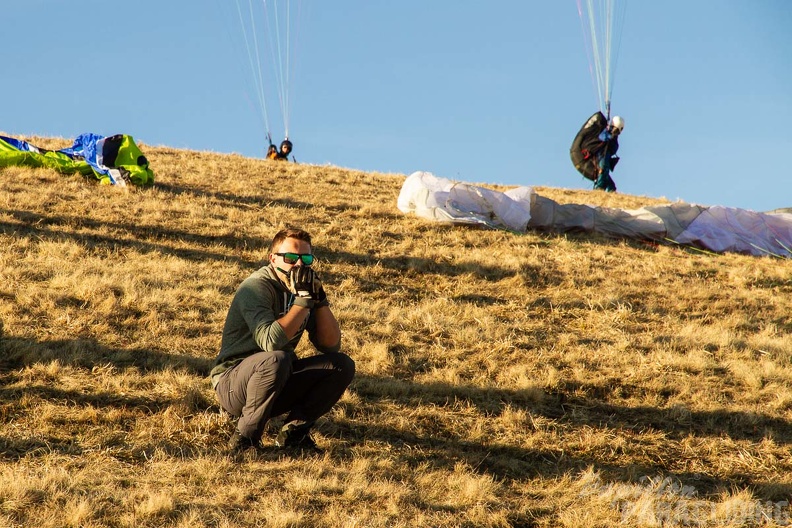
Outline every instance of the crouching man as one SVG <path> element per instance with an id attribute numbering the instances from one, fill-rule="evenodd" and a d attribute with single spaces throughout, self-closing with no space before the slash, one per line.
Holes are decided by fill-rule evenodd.
<path id="1" fill-rule="evenodd" d="M 322 452 L 310 435 L 311 428 L 317 419 L 328 412 L 341 397 L 354 377 L 355 363 L 350 357 L 340 352 L 341 332 L 319 277 L 312 267 L 315 261 L 311 236 L 301 229 L 282 229 L 274 237 L 269 250 L 268 263 L 244 280 L 234 295 L 224 325 L 220 350 L 210 374 L 212 384 L 222 408 L 237 419 L 237 428 L 228 444 L 232 453 L 238 453 L 250 448 L 259 448 L 266 423 L 273 417 L 286 414 L 285 422 L 274 443 L 278 448 Z M 295 353 L 295 348 L 306 330 L 310 341 L 320 354 L 299 358 Z"/>

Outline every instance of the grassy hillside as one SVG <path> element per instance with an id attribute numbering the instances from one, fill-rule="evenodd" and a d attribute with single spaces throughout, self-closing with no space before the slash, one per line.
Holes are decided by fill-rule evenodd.
<path id="1" fill-rule="evenodd" d="M 404 177 L 141 145 L 157 176 L 155 188 L 145 190 L 98 186 L 94 181 L 40 169 L 0 169 L 0 423 L 0 527 L 176 527 L 307 526 L 350 527 L 563 526 L 774 526 L 789 521 L 792 465 L 792 261 L 695 252 L 673 247 L 585 235 L 525 234 L 438 225 L 399 212 L 395 204 Z M 238 284 L 264 261 L 270 236 L 286 225 L 303 227 L 314 235 L 319 267 L 344 334 L 343 347 L 357 362 L 357 377 L 339 405 L 318 424 L 317 440 L 327 451 L 323 457 L 292 458 L 269 452 L 233 460 L 224 451 L 233 427 L 220 413 L 207 377 L 230 300 Z M 560 202 L 634 208 L 667 200 L 537 187 L 539 193 Z M 62 149 L 68 140 L 27 138 L 34 144 Z M 277 420 L 264 437 L 272 441 Z"/>

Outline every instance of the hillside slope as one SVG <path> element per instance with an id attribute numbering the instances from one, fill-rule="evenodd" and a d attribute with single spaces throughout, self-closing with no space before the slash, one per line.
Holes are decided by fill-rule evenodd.
<path id="1" fill-rule="evenodd" d="M 773 259 L 707 253 L 585 235 L 524 234 L 434 224 L 400 213 L 395 203 L 404 177 L 141 145 L 157 175 L 154 189 L 104 187 L 81 177 L 13 167 L 0 170 L 0 280 L 0 526 L 212 526 L 590 526 L 682 524 L 740 525 L 788 519 L 792 432 L 792 263 Z M 291 459 L 272 452 L 233 461 L 224 452 L 233 425 L 220 414 L 207 378 L 229 302 L 238 284 L 264 261 L 271 235 L 286 225 L 305 228 L 314 235 L 320 270 L 344 334 L 342 347 L 356 360 L 358 376 L 338 406 L 318 424 L 317 441 L 328 450 L 323 458 Z M 667 200 L 540 187 L 536 191 L 559 202 L 634 208 Z M 67 145 L 58 139 L 32 138 L 34 144 L 57 149 Z"/>

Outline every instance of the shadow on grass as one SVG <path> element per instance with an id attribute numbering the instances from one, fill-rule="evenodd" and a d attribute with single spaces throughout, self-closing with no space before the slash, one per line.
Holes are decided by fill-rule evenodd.
<path id="1" fill-rule="evenodd" d="M 390 270 L 403 280 L 410 278 L 411 274 L 425 281 L 425 275 L 430 274 L 451 277 L 460 277 L 470 275 L 490 281 L 496 281 L 518 275 L 524 277 L 525 281 L 535 287 L 560 285 L 565 279 L 563 274 L 553 269 L 546 262 L 542 266 L 523 264 L 518 271 L 495 264 L 487 265 L 476 262 L 452 261 L 444 259 L 442 254 L 438 254 L 436 258 L 415 257 L 407 255 L 395 257 L 381 257 L 373 250 L 366 254 L 362 253 L 358 254 L 342 251 L 335 251 L 319 246 L 316 251 L 320 259 L 329 263 L 328 273 L 332 271 L 332 264 L 337 262 L 362 266 L 377 266 Z M 402 284 L 394 285 L 379 281 L 371 283 L 370 290 L 404 289 Z M 364 283 L 363 290 L 368 291 Z"/>
<path id="2" fill-rule="evenodd" d="M 232 252 L 244 249 L 259 251 L 265 247 L 267 242 L 257 237 L 242 237 L 227 235 L 208 236 L 195 234 L 189 231 L 169 229 L 161 225 L 140 225 L 101 221 L 77 216 L 54 216 L 26 211 L 5 210 L 4 212 L 18 220 L 18 224 L 14 223 L 0 222 L 0 233 L 11 235 L 17 238 L 26 237 L 31 239 L 53 241 L 69 240 L 88 248 L 115 251 L 125 248 L 130 248 L 142 253 L 153 252 L 176 256 L 188 260 L 201 261 L 210 260 L 236 262 L 243 266 L 253 267 L 261 263 L 259 259 L 255 261 L 235 256 Z M 118 236 L 86 232 L 74 232 L 63 229 L 103 229 L 117 232 Z M 167 243 L 181 244 L 188 243 L 194 244 L 195 248 L 179 248 L 171 246 Z M 230 248 L 228 253 L 214 250 L 219 246 Z"/>
<path id="3" fill-rule="evenodd" d="M 69 418 L 49 418 L 48 424 L 60 432 L 60 436 L 42 435 L 28 429 L 20 430 L 11 438 L 0 436 L 0 459 L 13 461 L 52 454 L 77 457 L 85 455 L 87 451 L 101 450 L 115 459 L 131 463 L 145 463 L 157 450 L 176 457 L 198 457 L 206 454 L 206 447 L 190 443 L 183 444 L 172 438 L 157 439 L 156 443 L 136 444 L 134 436 L 130 436 L 126 428 L 131 427 L 138 420 L 155 420 L 169 409 L 180 408 L 184 414 L 185 406 L 201 405 L 204 409 L 213 405 L 206 401 L 196 402 L 194 394 L 183 397 L 170 398 L 147 396 L 143 397 L 104 391 L 89 393 L 78 390 L 66 390 L 44 385 L 31 385 L 6 387 L 4 382 L 13 381 L 0 373 L 0 402 L 14 402 L 4 406 L 3 412 L 21 416 L 34 414 L 39 402 L 43 402 L 63 408 L 88 408 L 103 413 L 110 409 L 116 410 L 111 421 L 100 433 L 95 426 L 90 447 L 83 445 L 82 435 L 76 436 L 73 432 L 81 427 L 81 422 L 74 422 Z"/>
<path id="4" fill-rule="evenodd" d="M 82 407 L 103 410 L 113 408 L 127 415 L 127 420 L 134 421 L 134 416 L 154 417 L 170 409 L 176 409 L 177 413 L 187 415 L 215 408 L 216 404 L 201 393 L 193 391 L 171 397 L 164 397 L 156 393 L 137 395 L 93 388 L 94 390 L 67 389 L 46 383 L 46 371 L 33 377 L 43 381 L 21 383 L 22 369 L 57 361 L 62 365 L 90 371 L 112 369 L 121 372 L 132 369 L 141 374 L 166 370 L 185 371 L 200 378 L 207 377 L 213 360 L 178 354 L 170 354 L 141 348 L 123 349 L 102 346 L 92 339 L 36 341 L 5 335 L 0 343 L 0 421 L 4 422 L 35 413 L 40 401 L 64 408 Z M 56 414 L 47 421 L 64 432 L 64 437 L 44 437 L 26 429 L 12 438 L 0 436 L 0 460 L 15 460 L 55 453 L 67 456 L 81 456 L 85 450 L 80 441 L 70 436 L 69 432 L 74 426 L 67 417 L 61 419 Z M 91 449 L 103 449 L 117 459 L 133 462 L 145 460 L 147 449 L 149 455 L 155 450 L 153 445 L 130 449 L 124 430 L 108 430 L 109 435 L 99 436 L 100 445 Z M 155 447 L 174 456 L 198 456 L 204 452 L 201 446 L 181 445 L 172 441 L 161 441 Z"/>
<path id="5" fill-rule="evenodd" d="M 106 391 L 88 393 L 77 390 L 66 390 L 46 385 L 31 385 L 8 387 L 5 382 L 14 382 L 9 377 L 0 375 L 0 402 L 12 402 L 13 414 L 22 416 L 33 414 L 38 404 L 32 402 L 42 402 L 70 409 L 79 408 L 91 408 L 103 413 L 112 408 L 124 413 L 124 419 L 120 419 L 116 414 L 115 424 L 107 429 L 108 435 L 98 435 L 99 445 L 92 449 L 106 449 L 117 458 L 128 460 L 135 458 L 125 446 L 126 434 L 122 429 L 118 429 L 123 421 L 133 423 L 136 416 L 152 417 L 178 402 L 162 398 L 132 396 Z M 23 430 L 12 438 L 0 437 L 0 460 L 15 460 L 46 455 L 53 453 L 66 456 L 82 456 L 86 450 L 81 441 L 71 434 L 75 426 L 68 419 L 55 417 L 48 420 L 49 425 L 55 426 L 61 436 L 44 436 L 30 430 Z"/>
<path id="6" fill-rule="evenodd" d="M 727 438 L 731 440 L 758 442 L 771 437 L 776 444 L 792 445 L 792 424 L 775 417 L 761 414 L 726 411 L 684 411 L 647 406 L 631 407 L 614 405 L 591 399 L 566 397 L 563 393 L 544 393 L 540 390 L 516 391 L 497 389 L 482 389 L 438 383 L 420 384 L 395 379 L 357 375 L 352 388 L 363 401 L 375 406 L 384 401 L 391 401 L 406 409 L 429 405 L 454 409 L 461 403 L 473 404 L 485 416 L 499 416 L 507 406 L 523 409 L 535 417 L 545 417 L 542 427 L 557 428 L 558 435 L 586 429 L 608 431 L 628 439 L 627 445 L 596 449 L 596 454 L 577 453 L 562 446 L 533 449 L 505 444 L 494 438 L 481 442 L 471 442 L 439 426 L 429 434 L 417 434 L 409 430 L 390 427 L 363 427 L 334 424 L 340 437 L 348 437 L 350 442 L 378 442 L 397 448 L 404 463 L 417 466 L 426 463 L 449 469 L 460 461 L 499 480 L 521 481 L 539 477 L 559 478 L 591 468 L 599 473 L 605 486 L 609 482 L 639 482 L 647 477 L 669 477 L 695 489 L 700 494 L 716 494 L 737 486 L 749 487 L 763 500 L 784 500 L 792 491 L 792 482 L 766 482 L 746 472 L 717 476 L 676 470 L 683 447 L 673 445 L 664 456 L 658 456 L 656 462 L 645 462 L 652 455 L 634 456 L 630 452 L 641 450 L 641 434 L 654 431 L 664 434 L 672 444 L 687 438 Z M 612 461 L 624 457 L 624 463 Z"/>
<path id="7" fill-rule="evenodd" d="M 260 196 L 241 196 L 233 194 L 213 191 L 209 191 L 198 188 L 162 183 L 156 183 L 156 190 L 165 194 L 170 194 L 175 196 L 184 195 L 188 195 L 194 198 L 209 198 L 218 202 L 222 202 L 224 206 L 248 210 L 252 206 L 258 206 L 262 207 L 271 206 L 281 206 L 289 208 L 302 209 L 309 209 L 315 206 L 313 203 L 299 201 L 290 199 L 286 200 L 282 199 L 270 199 Z"/>
<path id="8" fill-rule="evenodd" d="M 16 461 L 24 458 L 48 455 L 53 453 L 65 456 L 82 456 L 85 450 L 76 441 L 71 441 L 65 442 L 61 439 L 51 437 L 41 438 L 5 438 L 0 435 L 0 460 L 12 461 Z"/>
<path id="9" fill-rule="evenodd" d="M 128 247 L 144 254 L 152 252 L 175 256 L 186 260 L 201 261 L 209 260 L 235 262 L 244 267 L 256 269 L 263 264 L 262 259 L 251 260 L 235 255 L 240 251 L 253 251 L 263 256 L 271 241 L 260 237 L 229 235 L 200 235 L 189 231 L 169 228 L 162 224 L 137 224 L 102 221 L 81 216 L 51 215 L 19 210 L 0 210 L 15 219 L 18 223 L 0 222 L 0 233 L 33 239 L 54 241 L 69 240 L 88 248 L 114 251 Z M 446 260 L 408 256 L 390 257 L 379 257 L 374 250 L 359 254 L 342 251 L 336 251 L 317 245 L 317 254 L 323 261 L 362 265 L 378 265 L 398 273 L 435 274 L 454 277 L 471 273 L 489 280 L 497 280 L 515 275 L 515 271 L 496 265 L 489 266 L 478 263 L 453 263 Z M 553 277 L 551 272 L 539 267 L 526 267 L 518 272 L 534 282 L 543 277 L 551 279 L 540 283 L 555 284 L 563 279 L 559 276 Z M 118 234 L 101 234 L 88 231 L 100 229 Z M 193 247 L 173 247 L 187 243 Z M 228 251 L 218 251 L 218 248 L 228 248 Z"/>
<path id="10" fill-rule="evenodd" d="M 143 348 L 113 348 L 102 345 L 92 338 L 81 338 L 39 341 L 11 336 L 4 336 L 0 348 L 0 372 L 19 369 L 37 364 L 46 364 L 56 360 L 63 365 L 89 369 L 96 367 L 113 367 L 118 369 L 137 368 L 142 372 L 161 371 L 166 369 L 183 370 L 198 376 L 207 376 L 214 360 L 181 354 L 172 354 Z"/>
<path id="11" fill-rule="evenodd" d="M 325 417 L 318 425 L 332 440 L 331 456 L 343 460 L 354 457 L 361 445 L 382 449 L 407 467 L 429 466 L 450 470 L 461 461 L 475 471 L 501 481 L 519 483 L 532 478 L 558 479 L 592 469 L 599 474 L 604 487 L 613 482 L 641 483 L 641 479 L 667 477 L 693 489 L 701 495 L 714 495 L 737 486 L 751 488 L 761 500 L 782 500 L 792 492 L 792 482 L 766 482 L 747 472 L 726 474 L 703 474 L 678 470 L 677 458 L 683 456 L 679 442 L 687 438 L 724 438 L 757 442 L 769 436 L 778 444 L 792 444 L 792 424 L 768 415 L 723 411 L 688 411 L 647 406 L 630 407 L 611 404 L 586 397 L 568 397 L 569 392 L 546 393 L 538 389 L 525 391 L 477 388 L 439 383 L 422 384 L 391 378 L 357 375 L 352 387 L 362 403 L 346 408 L 342 418 Z M 119 349 L 102 346 L 92 339 L 60 340 L 38 342 L 6 336 L 0 348 L 0 419 L 6 421 L 18 413 L 34 412 L 19 406 L 25 401 L 47 401 L 56 405 L 119 409 L 137 415 L 155 417 L 174 407 L 188 405 L 185 414 L 218 411 L 216 404 L 203 396 L 183 395 L 172 398 L 153 395 L 132 395 L 103 390 L 92 392 L 69 390 L 40 383 L 29 385 L 19 383 L 22 368 L 57 360 L 62 364 L 82 368 L 136 368 L 146 372 L 180 368 L 203 378 L 208 374 L 212 360 L 142 349 Z M 374 412 L 385 401 L 406 409 L 431 405 L 454 414 L 461 404 L 476 407 L 484 417 L 498 417 L 507 407 L 523 409 L 533 417 L 543 417 L 538 426 L 526 425 L 538 431 L 547 427 L 560 436 L 588 430 L 600 430 L 628 440 L 611 449 L 600 445 L 576 452 L 562 443 L 535 448 L 511 444 L 494 437 L 474 442 L 439 424 L 411 428 L 383 424 L 357 425 L 354 415 L 367 407 Z M 9 460 L 49 453 L 80 457 L 86 448 L 70 437 L 46 438 L 30 435 L 11 438 L 0 436 L 0 458 Z M 128 447 L 122 431 L 103 440 L 105 448 L 113 457 L 135 463 L 145 460 L 144 452 L 152 451 L 155 446 Z M 215 456 L 226 438 L 217 438 L 209 445 L 182 445 L 176 440 L 155 447 L 176 457 Z M 664 434 L 673 445 L 651 461 L 654 445 L 647 445 L 646 456 L 635 456 L 642 448 L 641 434 L 654 431 Z M 273 452 L 264 459 L 279 457 Z"/>

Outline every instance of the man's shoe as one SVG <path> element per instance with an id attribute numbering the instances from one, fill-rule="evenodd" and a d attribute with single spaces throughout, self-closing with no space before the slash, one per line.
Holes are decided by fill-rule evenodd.
<path id="1" fill-rule="evenodd" d="M 241 453 L 251 448 L 260 449 L 260 443 L 241 435 L 239 431 L 235 431 L 231 437 L 228 445 L 229 451 L 233 454 Z"/>
<path id="2" fill-rule="evenodd" d="M 282 449 L 286 449 L 308 453 L 321 454 L 324 452 L 315 442 L 310 435 L 310 430 L 314 422 L 293 421 L 285 424 L 281 429 L 275 440 L 276 446 Z"/>

